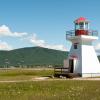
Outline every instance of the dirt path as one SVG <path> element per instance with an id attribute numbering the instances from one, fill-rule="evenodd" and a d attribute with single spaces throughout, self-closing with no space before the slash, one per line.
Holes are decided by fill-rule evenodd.
<path id="1" fill-rule="evenodd" d="M 10 83 L 23 82 L 27 82 L 36 81 L 40 81 L 49 80 L 49 77 L 37 77 L 33 78 L 29 80 L 4 80 L 2 81 L 1 79 L 0 83 L 9 83 L 10 81 Z"/>
<path id="2" fill-rule="evenodd" d="M 96 80 L 100 81 L 100 78 L 74 78 L 71 80 L 91 80 L 95 81 Z"/>
<path id="3" fill-rule="evenodd" d="M 64 79 L 58 78 L 60 79 L 46 77 L 35 77 L 37 78 L 33 78 L 29 80 L 9 80 L 5 81 L 7 80 L 4 81 L 0 81 L 0 83 L 15 83 L 26 82 L 39 81 L 47 81 L 45 80 L 49 81 L 60 80 L 58 81 L 63 80 L 83 80 L 88 81 L 86 80 L 90 81 L 88 80 L 93 81 L 100 81 L 100 78 L 76 78 L 68 79 Z"/>

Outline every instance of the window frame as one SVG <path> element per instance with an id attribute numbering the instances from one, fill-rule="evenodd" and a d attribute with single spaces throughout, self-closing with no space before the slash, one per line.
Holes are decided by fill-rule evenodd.
<path id="1" fill-rule="evenodd" d="M 74 43 L 74 49 L 78 49 L 78 43 Z"/>

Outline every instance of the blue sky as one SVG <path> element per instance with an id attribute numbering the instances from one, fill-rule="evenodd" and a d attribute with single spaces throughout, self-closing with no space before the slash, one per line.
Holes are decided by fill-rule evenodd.
<path id="1" fill-rule="evenodd" d="M 73 21 L 77 18 L 81 16 L 86 17 L 91 23 L 91 27 L 89 28 L 100 31 L 100 0 L 0 0 L 0 30 L 1 28 L 0 37 L 0 49 L 14 49 L 19 48 L 36 46 L 40 46 L 57 49 L 63 50 L 69 50 L 71 45 L 66 39 L 65 37 L 66 31 L 74 29 L 74 25 Z M 94 43 L 99 49 L 100 47 L 99 41 Z"/>

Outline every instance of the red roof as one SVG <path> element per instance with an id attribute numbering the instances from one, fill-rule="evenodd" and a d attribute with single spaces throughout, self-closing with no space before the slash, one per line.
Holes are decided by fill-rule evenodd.
<path id="1" fill-rule="evenodd" d="M 76 18 L 75 23 L 85 22 L 89 22 L 88 21 L 86 18 L 82 17 L 81 17 L 77 19 Z"/>

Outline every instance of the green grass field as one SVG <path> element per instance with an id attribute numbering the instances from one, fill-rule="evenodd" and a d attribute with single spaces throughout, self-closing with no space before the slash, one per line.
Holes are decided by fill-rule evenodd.
<path id="1" fill-rule="evenodd" d="M 4 69 L 0 70 L 0 80 L 2 81 L 6 80 L 5 81 L 20 80 L 30 80 L 30 79 L 35 77 L 44 76 L 53 75 L 53 69 L 43 69 L 45 68 L 41 69 L 24 69 L 26 68 L 22 69 L 23 68 L 19 69 L 21 68 L 17 69 Z"/>
<path id="2" fill-rule="evenodd" d="M 53 79 L 49 79 L 47 80 L 35 81 L 17 82 L 0 82 L 0 100 L 100 100 L 100 81 L 95 81 L 77 80 L 61 79 L 57 80 Z M 36 70 L 18 69 L 15 69 L 11 70 L 0 70 L 0 81 L 5 80 L 3 81 L 8 80 L 8 81 L 11 80 L 28 80 L 32 78 L 32 77 L 41 76 L 46 76 L 51 75 L 53 74 L 53 70 Z"/>

